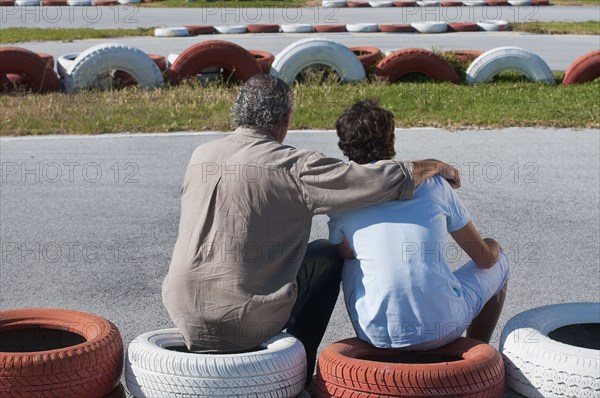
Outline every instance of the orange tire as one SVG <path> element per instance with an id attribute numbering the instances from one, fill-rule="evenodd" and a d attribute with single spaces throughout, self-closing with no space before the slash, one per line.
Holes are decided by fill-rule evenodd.
<path id="1" fill-rule="evenodd" d="M 280 26 L 276 24 L 248 24 L 250 25 L 246 25 L 247 31 L 250 33 L 278 33 L 280 28 Z"/>
<path id="2" fill-rule="evenodd" d="M 393 1 L 393 6 L 398 7 L 412 7 L 417 6 L 417 2 L 415 1 L 395 1 L 394 3 Z"/>
<path id="3" fill-rule="evenodd" d="M 54 69 L 54 65 L 55 61 L 53 56 L 49 54 L 45 53 L 37 53 L 37 55 L 45 61 L 48 66 L 52 69 Z"/>
<path id="4" fill-rule="evenodd" d="M 13 6 L 15 5 L 15 1 L 13 0 L 0 0 L 0 7 L 7 6 Z"/>
<path id="5" fill-rule="evenodd" d="M 381 32 L 400 33 L 404 33 L 404 32 L 408 33 L 413 32 L 415 31 L 412 25 L 410 24 L 380 24 L 379 28 Z"/>
<path id="6" fill-rule="evenodd" d="M 346 25 L 314 25 L 313 28 L 315 32 L 320 33 L 327 33 L 342 32 L 347 32 Z"/>
<path id="7" fill-rule="evenodd" d="M 61 309 L 41 309 L 37 308 L 0 311 L 0 395 L 4 398 L 34 398 L 39 397 L 52 398 L 103 398 L 112 393 L 118 385 L 123 366 L 123 345 L 121 337 L 115 325 L 103 318 L 86 313 Z"/>
<path id="8" fill-rule="evenodd" d="M 545 6 L 550 5 L 550 4 L 549 0 L 532 0 L 532 5 L 535 6 Z"/>
<path id="9" fill-rule="evenodd" d="M 382 54 L 379 48 L 371 47 L 350 47 L 350 50 L 355 53 L 365 69 L 367 71 L 373 68 L 377 63 Z"/>
<path id="10" fill-rule="evenodd" d="M 462 6 L 463 4 L 462 2 L 454 1 L 444 1 L 439 4 L 442 6 L 446 6 L 444 7 L 453 6 Z"/>
<path id="11" fill-rule="evenodd" d="M 32 91 L 42 93 L 56 91 L 59 89 L 59 81 L 56 73 L 48 63 L 37 54 L 22 48 L 6 46 L 0 48 L 0 58 L 2 61 L 0 64 L 0 75 L 15 74 L 23 76 L 26 80 L 29 87 Z"/>
<path id="12" fill-rule="evenodd" d="M 460 83 L 459 77 L 456 71 L 449 63 L 439 56 L 428 50 L 415 48 L 408 48 L 393 53 L 386 57 L 377 64 L 375 70 L 375 75 L 383 77 L 391 82 L 395 82 L 403 76 L 409 73 L 420 73 L 425 75 L 436 81 L 449 82 L 456 84 Z"/>
<path id="13" fill-rule="evenodd" d="M 563 85 L 568 85 L 582 83 L 592 81 L 599 77 L 600 77 L 600 50 L 596 50 L 587 53 L 575 60 L 568 68 L 563 79 Z"/>
<path id="14" fill-rule="evenodd" d="M 508 6 L 509 4 L 507 0 L 486 0 L 487 5 L 490 6 Z"/>
<path id="15" fill-rule="evenodd" d="M 124 89 L 122 88 L 133 86 L 137 84 L 136 80 L 128 73 L 124 71 L 119 70 L 114 73 L 113 79 L 113 89 Z M 148 54 L 149 58 L 153 60 L 163 75 L 167 69 L 167 63 L 166 58 L 160 55 L 156 54 Z"/>
<path id="16" fill-rule="evenodd" d="M 491 346 L 473 339 L 461 338 L 445 346 L 430 351 L 402 351 L 390 349 L 379 349 L 357 338 L 352 338 L 335 343 L 325 348 L 319 356 L 317 376 L 317 381 L 320 397 L 355 398 L 406 397 L 452 397 L 489 398 L 502 397 L 504 389 L 504 364 L 501 354 Z"/>
<path id="17" fill-rule="evenodd" d="M 254 56 L 261 68 L 264 73 L 269 73 L 269 71 L 274 60 L 274 56 L 272 53 L 265 51 L 253 50 L 249 50 L 250 54 Z"/>
<path id="18" fill-rule="evenodd" d="M 449 31 L 462 32 L 468 32 L 479 31 L 480 29 L 477 23 L 469 22 L 460 22 L 458 23 L 448 23 Z"/>
<path id="19" fill-rule="evenodd" d="M 226 69 L 234 71 L 238 79 L 242 81 L 246 81 L 254 75 L 263 73 L 261 68 L 258 62 L 252 54 L 240 46 L 233 43 L 217 40 L 211 40 L 199 43 L 187 49 L 177 57 L 176 61 L 172 64 L 167 72 L 168 79 L 171 83 L 175 84 L 184 79 L 195 77 L 202 71 L 211 67 L 222 67 Z"/>
<path id="20" fill-rule="evenodd" d="M 357 1 L 353 1 L 351 2 L 347 2 L 347 7 L 357 8 L 360 7 L 368 7 L 370 6 L 368 2 Z"/>
<path id="21" fill-rule="evenodd" d="M 212 34 L 215 33 L 214 27 L 212 26 L 186 26 L 184 27 L 188 29 L 190 35 L 193 36 L 208 34 Z"/>

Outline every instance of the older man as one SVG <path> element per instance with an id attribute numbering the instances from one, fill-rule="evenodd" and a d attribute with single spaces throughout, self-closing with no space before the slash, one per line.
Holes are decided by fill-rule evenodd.
<path id="1" fill-rule="evenodd" d="M 199 146 L 194 152 L 189 163 L 182 188 L 180 227 L 169 270 L 163 284 L 163 301 L 173 321 L 180 331 L 189 350 L 199 352 L 238 352 L 254 348 L 286 328 L 304 344 L 307 354 L 309 381 L 314 371 L 316 354 L 337 299 L 343 263 L 334 246 L 324 239 L 308 243 L 313 215 L 353 209 L 385 201 L 411 198 L 414 186 L 439 173 L 455 186 L 461 184 L 456 170 L 439 161 L 402 162 L 391 160 L 365 165 L 344 162 L 319 153 L 283 145 L 293 110 L 293 93 L 282 80 L 268 75 L 256 75 L 243 86 L 233 108 L 233 120 L 237 128 L 231 135 Z"/>

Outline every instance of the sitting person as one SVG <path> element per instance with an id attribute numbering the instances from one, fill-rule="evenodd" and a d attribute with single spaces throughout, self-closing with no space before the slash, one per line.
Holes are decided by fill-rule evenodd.
<path id="1" fill-rule="evenodd" d="M 509 267 L 508 259 L 497 242 L 490 238 L 482 239 L 472 222 L 468 212 L 456 193 L 443 178 L 435 177 L 417 186 L 412 200 L 387 202 L 359 209 L 330 214 L 329 229 L 331 242 L 337 244 L 342 257 L 346 259 L 342 274 L 344 297 L 351 320 L 358 337 L 380 348 L 395 348 L 415 350 L 433 349 L 449 343 L 467 331 L 467 336 L 489 343 L 504 303 Z M 349 159 L 359 164 L 367 164 L 394 158 L 394 118 L 392 113 L 380 107 L 374 99 L 356 103 L 345 111 L 336 124 L 340 148 Z M 443 255 L 448 246 L 450 235 L 472 260 L 453 273 Z"/>

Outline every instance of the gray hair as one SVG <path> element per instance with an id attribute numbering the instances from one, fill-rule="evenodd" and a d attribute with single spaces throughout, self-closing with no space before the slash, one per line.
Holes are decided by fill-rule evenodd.
<path id="1" fill-rule="evenodd" d="M 259 128 L 271 131 L 281 127 L 287 114 L 294 108 L 294 96 L 292 91 L 288 85 L 282 80 L 276 77 L 265 74 L 260 74 L 252 77 L 242 86 L 232 109 L 233 123 L 235 127 Z"/>

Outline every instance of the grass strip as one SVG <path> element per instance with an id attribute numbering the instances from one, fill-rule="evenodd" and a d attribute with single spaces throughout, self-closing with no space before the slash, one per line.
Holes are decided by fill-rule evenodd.
<path id="1" fill-rule="evenodd" d="M 355 100 L 374 96 L 380 98 L 383 105 L 395 113 L 397 127 L 437 127 L 450 129 L 515 127 L 600 128 L 600 79 L 588 84 L 568 86 L 550 86 L 515 80 L 511 76 L 474 87 L 430 82 L 406 82 L 395 84 L 380 82 L 364 82 L 356 84 L 339 84 L 328 81 L 321 84 L 310 82 L 293 86 L 298 104 L 290 127 L 296 129 L 331 129 L 340 113 Z M 0 96 L 0 135 L 81 134 L 95 134 L 125 132 L 156 132 L 213 130 L 226 131 L 230 129 L 230 110 L 238 88 L 234 85 L 220 84 L 200 86 L 194 82 L 145 92 L 134 87 L 119 91 L 91 91 L 74 94 L 56 93 L 43 95 L 27 94 L 15 94 Z"/>
<path id="2" fill-rule="evenodd" d="M 510 23 L 511 30 L 536 34 L 568 35 L 600 35 L 600 21 L 591 21 L 579 22 L 538 22 L 516 23 Z"/>
<path id="3" fill-rule="evenodd" d="M 571 6 L 589 6 L 600 5 L 600 0 L 551 0 L 550 4 L 554 5 Z"/>
<path id="4" fill-rule="evenodd" d="M 155 33 L 153 28 L 117 29 L 72 28 L 19 28 L 4 28 L 0 30 L 0 43 L 13 43 L 37 41 L 62 41 L 66 42 L 76 40 L 106 38 L 134 36 L 151 36 Z"/>

